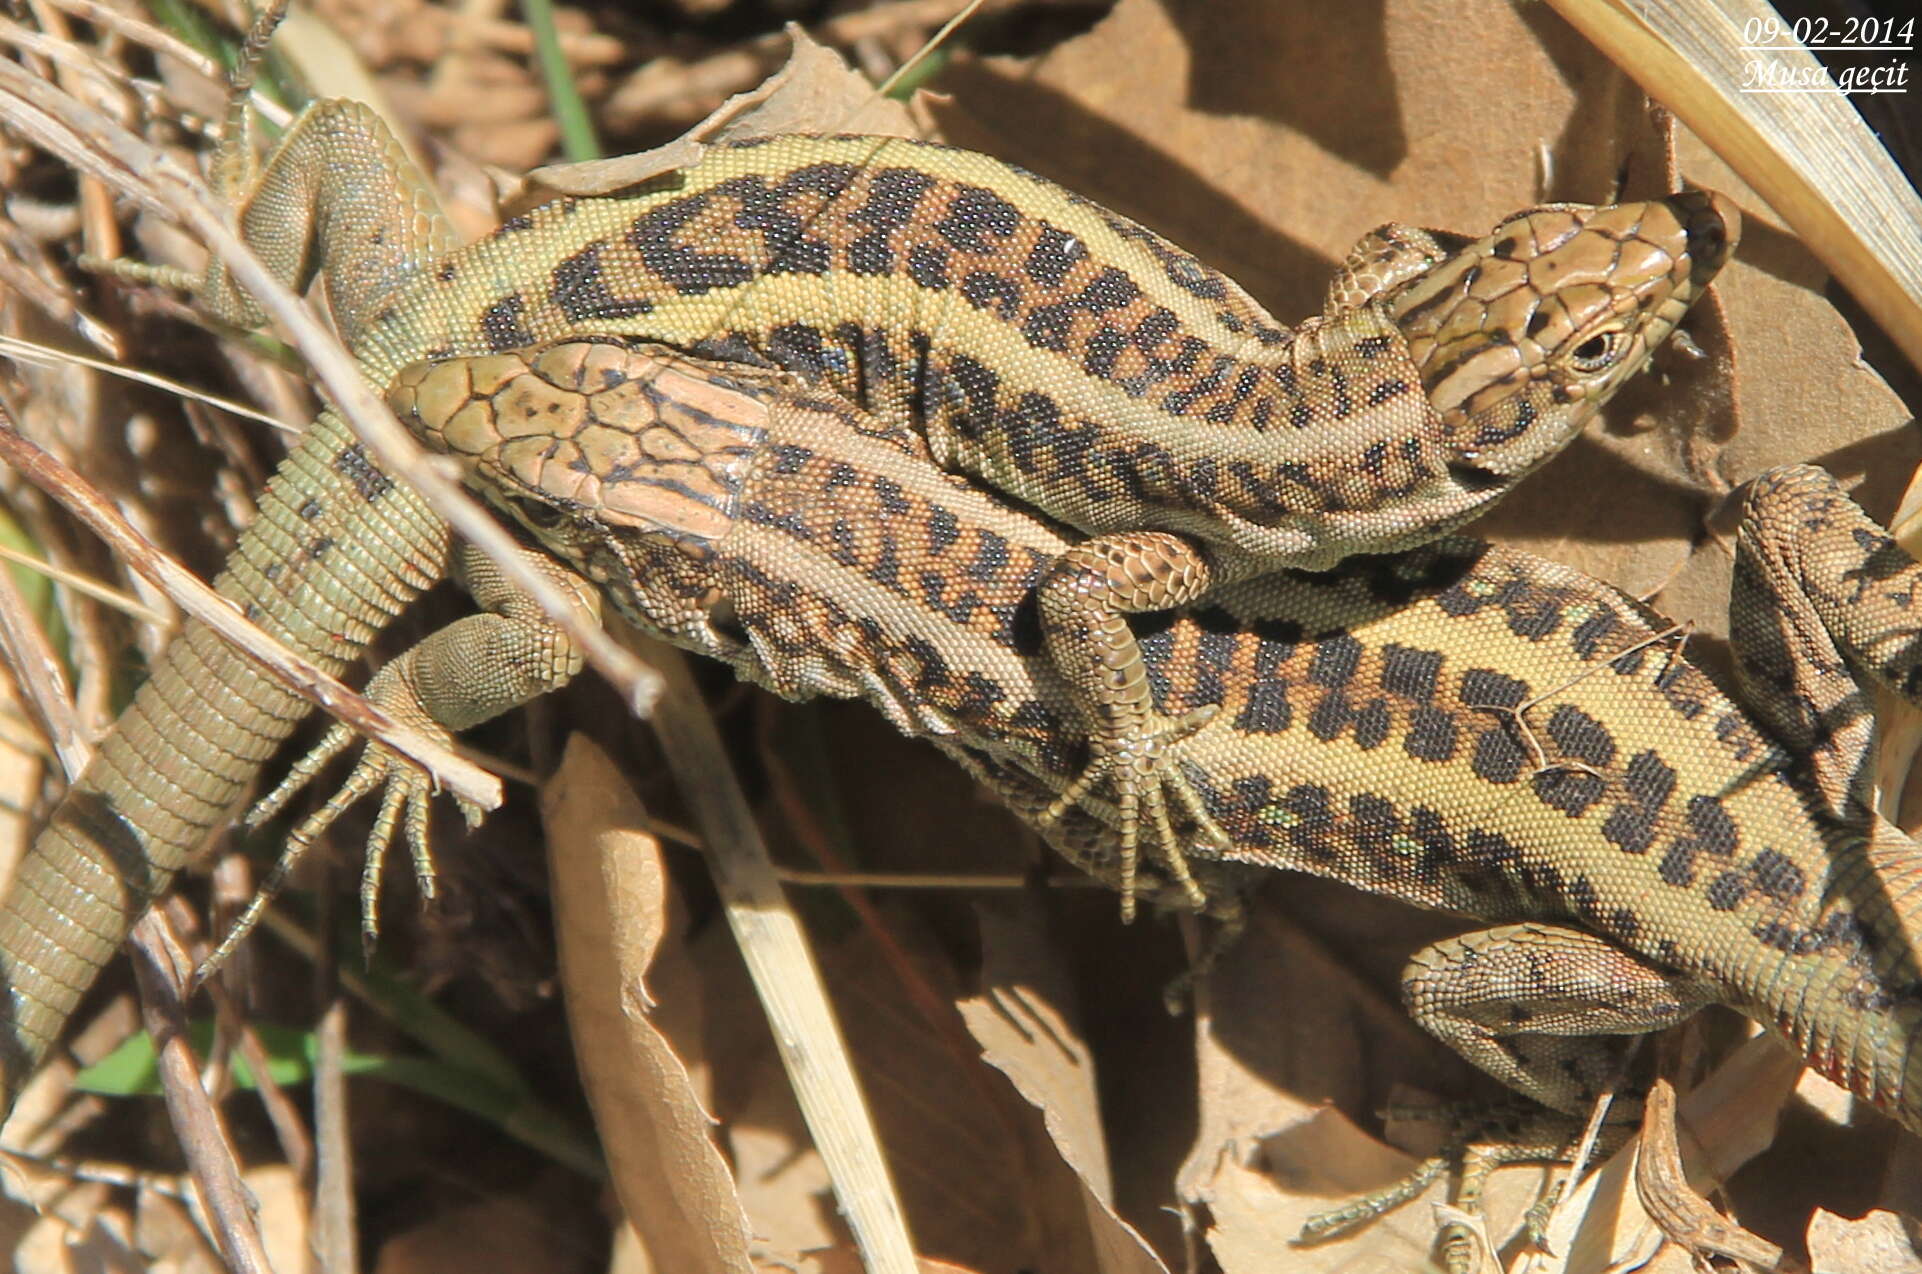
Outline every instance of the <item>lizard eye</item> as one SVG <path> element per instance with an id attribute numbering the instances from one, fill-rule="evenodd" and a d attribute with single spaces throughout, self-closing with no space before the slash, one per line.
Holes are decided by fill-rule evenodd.
<path id="1" fill-rule="evenodd" d="M 1617 362 L 1627 345 L 1626 337 L 1619 331 L 1608 331 L 1592 336 L 1574 348 L 1571 354 L 1571 362 L 1575 369 L 1584 373 L 1594 373 L 1604 370 Z"/>

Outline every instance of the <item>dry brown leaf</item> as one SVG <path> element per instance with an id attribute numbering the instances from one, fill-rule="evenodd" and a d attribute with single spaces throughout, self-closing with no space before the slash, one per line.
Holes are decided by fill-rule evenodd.
<path id="1" fill-rule="evenodd" d="M 1004 1074 L 1020 1095 L 1042 1113 L 1048 1134 L 1079 1187 L 1095 1267 L 1104 1274 L 1166 1274 L 1166 1268 L 1141 1237 L 1114 1210 L 1114 1191 L 1105 1134 L 1101 1125 L 1095 1061 L 1074 1020 L 1066 973 L 1048 941 L 1044 920 L 1031 905 L 1017 904 L 979 908 L 983 947 L 982 994 L 960 1002 L 961 1013 L 982 1049 L 982 1061 Z"/>
<path id="2" fill-rule="evenodd" d="M 921 1017 L 894 969 L 859 931 L 821 953 L 822 964 L 921 1254 L 981 1270 L 1085 1268 L 1086 1245 L 1063 1247 L 1077 1227 L 1059 1203 L 1074 1196 L 1037 1119 L 1028 1119 L 959 1035 L 960 1047 Z M 756 1243 L 756 1261 L 771 1268 L 809 1261 L 848 1244 L 820 1158 L 809 1142 L 775 1046 L 724 928 L 714 926 L 663 953 L 661 961 L 685 968 L 685 981 L 660 991 L 662 1014 L 689 997 L 701 1000 L 700 1021 L 668 1031 L 670 1045 L 682 1056 L 698 1055 L 711 1079 L 711 1104 Z M 897 933 L 917 969 L 940 978 L 952 961 L 903 924 Z M 944 983 L 936 989 L 950 1001 L 956 991 Z"/>
<path id="3" fill-rule="evenodd" d="M 1434 1237 L 1436 1226 L 1425 1206 L 1404 1207 L 1357 1236 L 1302 1250 L 1291 1245 L 1307 1219 L 1404 1177 L 1418 1160 L 1370 1140 L 1339 1111 L 1371 1108 L 1374 1093 L 1388 1091 L 1412 1054 L 1429 1061 L 1423 1072 L 1431 1091 L 1473 1081 L 1465 1064 L 1414 1026 L 1398 1002 L 1376 992 L 1345 957 L 1348 939 L 1339 923 L 1312 935 L 1296 917 L 1344 904 L 1343 893 L 1323 882 L 1301 882 L 1303 896 L 1253 910 L 1246 933 L 1224 954 L 1206 984 L 1196 1016 L 1200 1127 L 1178 1179 L 1182 1198 L 1211 1217 L 1207 1243 L 1227 1274 L 1273 1269 L 1332 1270 L 1347 1268 L 1358 1244 L 1376 1260 L 1387 1261 L 1405 1250 L 1412 1266 Z M 1500 1179 L 1489 1201 L 1499 1216 L 1527 1207 L 1525 1182 Z M 1423 1154 L 1435 1149 L 1433 1128 L 1417 1127 Z M 1352 911 L 1373 915 L 1372 899 Z M 1280 882 L 1266 894 L 1285 892 Z"/>
<path id="4" fill-rule="evenodd" d="M 1825 1274 L 1922 1274 L 1922 1257 L 1914 1227 L 1892 1212 L 1876 1210 L 1854 1221 L 1821 1210 L 1810 1222 L 1808 1241 L 1815 1268 Z"/>
<path id="5" fill-rule="evenodd" d="M 1736 1051 L 1715 1073 L 1681 1100 L 1677 1123 L 1691 1182 L 1701 1189 L 1725 1181 L 1735 1170 L 1769 1144 L 1782 1103 L 1800 1071 L 1799 1063 L 1771 1040 L 1755 1039 Z M 1633 1184 L 1635 1146 L 1631 1142 L 1566 1195 L 1549 1224 L 1551 1247 L 1565 1258 L 1565 1264 L 1553 1268 L 1588 1274 L 1647 1260 L 1643 1268 L 1680 1274 L 1693 1268 L 1687 1251 L 1667 1243 L 1641 1203 Z"/>
<path id="6" fill-rule="evenodd" d="M 599 1235 L 577 1236 L 556 1222 L 556 1201 L 579 1188 L 578 1178 L 552 1168 L 465 1204 L 422 1216 L 383 1243 L 371 1267 L 373 1274 L 466 1274 L 483 1269 L 491 1274 L 544 1274 L 571 1266 L 580 1269 L 581 1259 L 599 1243 Z M 276 1265 L 275 1270 L 301 1270 L 302 1264 Z"/>
<path id="7" fill-rule="evenodd" d="M 1225 1152 L 1204 1188 L 1213 1223 L 1208 1235 L 1209 1249 L 1226 1274 L 1264 1274 L 1282 1270 L 1313 1274 L 1329 1274 L 1361 1268 L 1422 1269 L 1437 1227 L 1425 1208 L 1410 1207 L 1379 1221 L 1361 1236 L 1303 1249 L 1292 1245 L 1309 1216 L 1341 1204 L 1357 1192 L 1390 1182 L 1415 1167 L 1415 1160 L 1381 1146 L 1330 1110 L 1290 1130 L 1293 1135 L 1253 1149 L 1249 1163 Z"/>
<path id="8" fill-rule="evenodd" d="M 190 1210 L 181 1200 L 144 1189 L 137 1192 L 134 1213 L 134 1241 L 142 1256 L 162 1267 L 179 1269 L 184 1274 L 221 1274 L 221 1264 L 212 1246 L 197 1226 Z"/>
<path id="9" fill-rule="evenodd" d="M 243 1175 L 246 1186 L 258 1204 L 260 1231 L 271 1262 L 276 1272 L 300 1269 L 312 1247 L 305 1185 L 286 1165 L 271 1164 L 247 1170 Z"/>
<path id="10" fill-rule="evenodd" d="M 729 98 L 706 119 L 670 144 L 637 154 L 539 168 L 528 174 L 520 191 L 507 194 L 502 201 L 510 212 L 520 212 L 559 196 L 585 197 L 612 193 L 696 164 L 710 144 L 792 132 L 848 132 L 911 138 L 923 136 L 904 104 L 881 96 L 836 53 L 814 42 L 799 26 L 789 26 L 794 51 L 785 65 L 762 85 Z"/>
<path id="11" fill-rule="evenodd" d="M 1279 906 L 1257 906 L 1245 932 L 1222 956 L 1205 985 L 1196 1016 L 1199 1128 L 1180 1180 L 1184 1197 L 1191 1198 L 1223 1154 L 1300 1123 L 1328 1102 L 1353 1110 L 1395 1082 L 1395 1068 L 1376 1068 L 1378 1059 L 1418 1052 L 1432 1064 L 1437 1082 L 1465 1083 L 1473 1072 L 1414 1026 L 1396 999 L 1380 995 L 1344 958 L 1339 935 L 1331 942 L 1309 932 Z M 1302 884 L 1324 906 L 1341 907 L 1347 899 L 1319 882 Z M 1265 891 L 1271 895 L 1297 883 L 1291 880 Z M 1297 916 L 1313 906 L 1289 910 Z"/>
<path id="12" fill-rule="evenodd" d="M 1069 1205 L 1074 1198 L 1071 1181 L 1056 1161 L 1045 1129 L 980 1060 L 959 1020 L 929 1021 L 902 980 L 910 975 L 930 984 L 941 1003 L 960 1001 L 953 954 L 939 947 L 917 915 L 882 899 L 879 910 L 893 945 L 907 956 L 908 968 L 898 968 L 866 931 L 853 933 L 823 956 L 827 977 L 877 1125 L 881 1131 L 919 1253 L 983 1270 L 1089 1269 L 1083 1224 Z"/>
<path id="13" fill-rule="evenodd" d="M 27 1230 L 17 1245 L 8 1247 L 18 1274 L 77 1274 L 81 1271 L 98 1271 L 102 1274 L 141 1274 L 149 1268 L 141 1254 L 130 1246 L 128 1239 L 130 1220 L 124 1213 L 104 1217 L 101 1221 L 71 1224 L 59 1216 L 45 1216 Z M 88 1192 L 102 1198 L 111 1192 L 104 1186 L 88 1187 Z M 100 1211 L 98 1199 L 91 1210 Z"/>
<path id="14" fill-rule="evenodd" d="M 618 1194 L 630 1220 L 660 1268 L 699 1274 L 746 1273 L 751 1232 L 730 1172 L 714 1145 L 711 1119 L 673 1048 L 649 1020 L 653 1005 L 645 979 L 668 923 L 658 842 L 642 829 L 645 816 L 625 779 L 597 747 L 575 735 L 557 773 L 544 789 L 542 806 L 552 879 L 560 962 L 577 1055 Z"/>

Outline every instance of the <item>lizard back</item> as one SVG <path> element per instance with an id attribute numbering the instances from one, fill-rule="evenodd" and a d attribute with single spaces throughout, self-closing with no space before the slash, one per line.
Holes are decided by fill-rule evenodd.
<path id="1" fill-rule="evenodd" d="M 1922 853 L 1892 828 L 1846 825 L 1824 814 L 1806 768 L 1683 655 L 1677 631 L 1621 592 L 1569 568 L 1476 540 L 1449 539 L 1395 556 L 1356 559 L 1328 575 L 1281 571 L 1216 591 L 1205 606 L 1136 622 L 1157 710 L 1173 718 L 1210 704 L 1220 712 L 1180 747 L 1177 760 L 1232 843 L 1219 864 L 1311 871 L 1422 906 L 1490 920 L 1564 920 L 1691 979 L 1786 1036 L 1825 1074 L 1922 1129 L 1922 928 L 1916 920 Z M 1072 780 L 1089 733 L 1033 625 L 1034 583 L 1072 539 L 1032 515 L 934 468 L 909 445 L 859 428 L 860 413 L 793 385 L 730 370 L 706 373 L 712 394 L 692 416 L 655 356 L 576 342 L 533 358 L 481 359 L 497 425 L 460 414 L 477 379 L 462 363 L 410 370 L 393 401 L 427 438 L 464 462 L 476 487 L 601 586 L 627 617 L 789 696 L 866 697 L 903 729 L 941 742 L 1030 818 Z M 1115 851 L 1113 811 L 1101 791 L 1051 837 L 1072 859 L 1111 876 Z M 462 427 L 452 436 L 420 406 L 435 398 Z M 463 391 L 442 396 L 426 389 L 448 374 Z M 705 484 L 672 474 L 704 468 Z"/>
<path id="2" fill-rule="evenodd" d="M 695 165 L 616 196 L 558 200 L 535 209 L 449 259 L 375 319 L 442 357 L 505 351 L 572 334 L 637 337 L 705 356 L 783 368 L 850 398 L 891 427 L 920 433 L 942 468 L 973 474 L 1086 532 L 1171 529 L 1288 565 L 1327 566 L 1364 544 L 1382 551 L 1430 537 L 1465 519 L 1560 447 L 1667 333 L 1729 255 L 1737 216 L 1725 200 L 1699 193 L 1606 209 L 1565 206 L 1517 215 L 1431 273 L 1292 329 L 1276 321 L 1235 283 L 1154 233 L 1022 169 L 976 153 L 895 138 L 782 136 L 713 148 Z M 1569 349 L 1596 361 L 1575 371 Z"/>

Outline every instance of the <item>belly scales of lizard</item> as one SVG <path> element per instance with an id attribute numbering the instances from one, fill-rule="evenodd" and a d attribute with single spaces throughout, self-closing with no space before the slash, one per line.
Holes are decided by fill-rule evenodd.
<path id="1" fill-rule="evenodd" d="M 891 140 L 790 138 L 712 152 L 697 168 L 627 196 L 557 201 L 455 251 L 420 180 L 372 114 L 353 102 L 324 102 L 299 120 L 242 208 L 245 237 L 279 275 L 302 284 L 325 266 L 331 309 L 369 384 L 418 359 L 487 353 L 562 335 L 639 335 L 793 368 L 872 407 L 892 432 L 917 424 L 931 450 L 1090 530 L 1152 525 L 1248 542 L 1241 551 L 1309 562 L 1429 536 L 1471 514 L 1564 442 L 1667 333 L 1728 253 L 1734 212 L 1710 194 L 1602 210 L 1562 208 L 1513 220 L 1482 241 L 1433 236 L 1414 265 L 1372 240 L 1344 275 L 1332 313 L 1290 334 L 1227 280 L 1145 230 L 1034 177 L 975 154 Z M 238 801 L 307 707 L 197 625 L 188 624 L 49 821 L 0 909 L 0 974 L 6 982 L 0 1089 L 14 1094 L 134 919 Z M 415 496 L 380 472 L 337 419 L 325 414 L 282 465 L 217 586 L 274 636 L 333 671 L 350 666 L 380 627 L 447 569 L 447 531 Z M 230 322 L 258 320 L 215 267 L 201 299 Z"/>
<path id="2" fill-rule="evenodd" d="M 1141 624 L 1156 706 L 1169 715 L 1218 704 L 1216 717 L 1175 751 L 1232 845 L 1200 869 L 1213 888 L 1259 867 L 1299 870 L 1502 926 L 1429 949 L 1411 965 L 1405 989 L 1417 1017 L 1498 1077 L 1563 1110 L 1579 1111 L 1613 1075 L 1613 1057 L 1578 1037 L 1657 1030 L 1712 1002 L 1733 1006 L 1786 1039 L 1818 1070 L 1922 1133 L 1922 851 L 1810 764 L 1841 732 L 1802 739 L 1741 709 L 1681 649 L 1678 631 L 1632 598 L 1573 569 L 1500 546 L 1452 537 L 1397 555 L 1354 558 L 1329 574 L 1278 572 L 1217 590 L 1201 605 Z M 630 620 L 789 697 L 865 697 L 908 733 L 931 737 L 1030 819 L 1070 783 L 1090 733 L 1035 626 L 1034 588 L 1073 539 L 1023 510 L 940 471 L 843 402 L 786 381 L 606 343 L 570 342 L 542 350 L 407 368 L 389 400 L 429 443 L 462 461 L 472 486 L 603 591 Z M 1737 630 L 1766 669 L 1771 643 L 1754 621 L 1817 605 L 1857 657 L 1914 699 L 1919 684 L 1910 597 L 1922 573 L 1820 470 L 1791 466 L 1755 481 L 1739 546 Z M 1112 805 L 1096 798 L 1048 833 L 1067 856 L 1113 879 L 1120 842 Z M 1866 704 L 1816 688 L 1838 722 Z"/>

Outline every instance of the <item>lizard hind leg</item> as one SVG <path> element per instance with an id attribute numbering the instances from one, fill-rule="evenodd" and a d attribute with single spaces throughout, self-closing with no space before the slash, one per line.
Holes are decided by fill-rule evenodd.
<path id="1" fill-rule="evenodd" d="M 1738 534 L 1729 619 L 1738 675 L 1746 703 L 1793 753 L 1805 757 L 1830 812 L 1850 822 L 1862 820 L 1868 809 L 1876 730 L 1870 686 L 1879 685 L 1922 705 L 1922 567 L 1849 497 L 1826 471 L 1797 464 L 1770 470 L 1752 482 Z"/>
<path id="2" fill-rule="evenodd" d="M 1157 707 L 1145 662 L 1125 615 L 1185 606 L 1211 588 L 1215 574 L 1205 554 L 1178 535 L 1156 531 L 1109 534 L 1073 546 L 1048 568 L 1036 590 L 1042 635 L 1050 658 L 1072 690 L 1089 725 L 1089 764 L 1039 817 L 1043 825 L 1052 824 L 1083 800 L 1096 783 L 1106 778 L 1114 790 L 1120 846 L 1119 879 L 1123 920 L 1133 919 L 1143 823 L 1148 824 L 1156 860 L 1196 910 L 1208 902 L 1188 868 L 1182 840 L 1174 830 L 1170 801 L 1190 820 L 1199 839 L 1224 846 L 1229 842 L 1176 762 L 1176 745 L 1209 725 L 1220 706 L 1203 704 L 1177 717 L 1165 717 Z"/>

